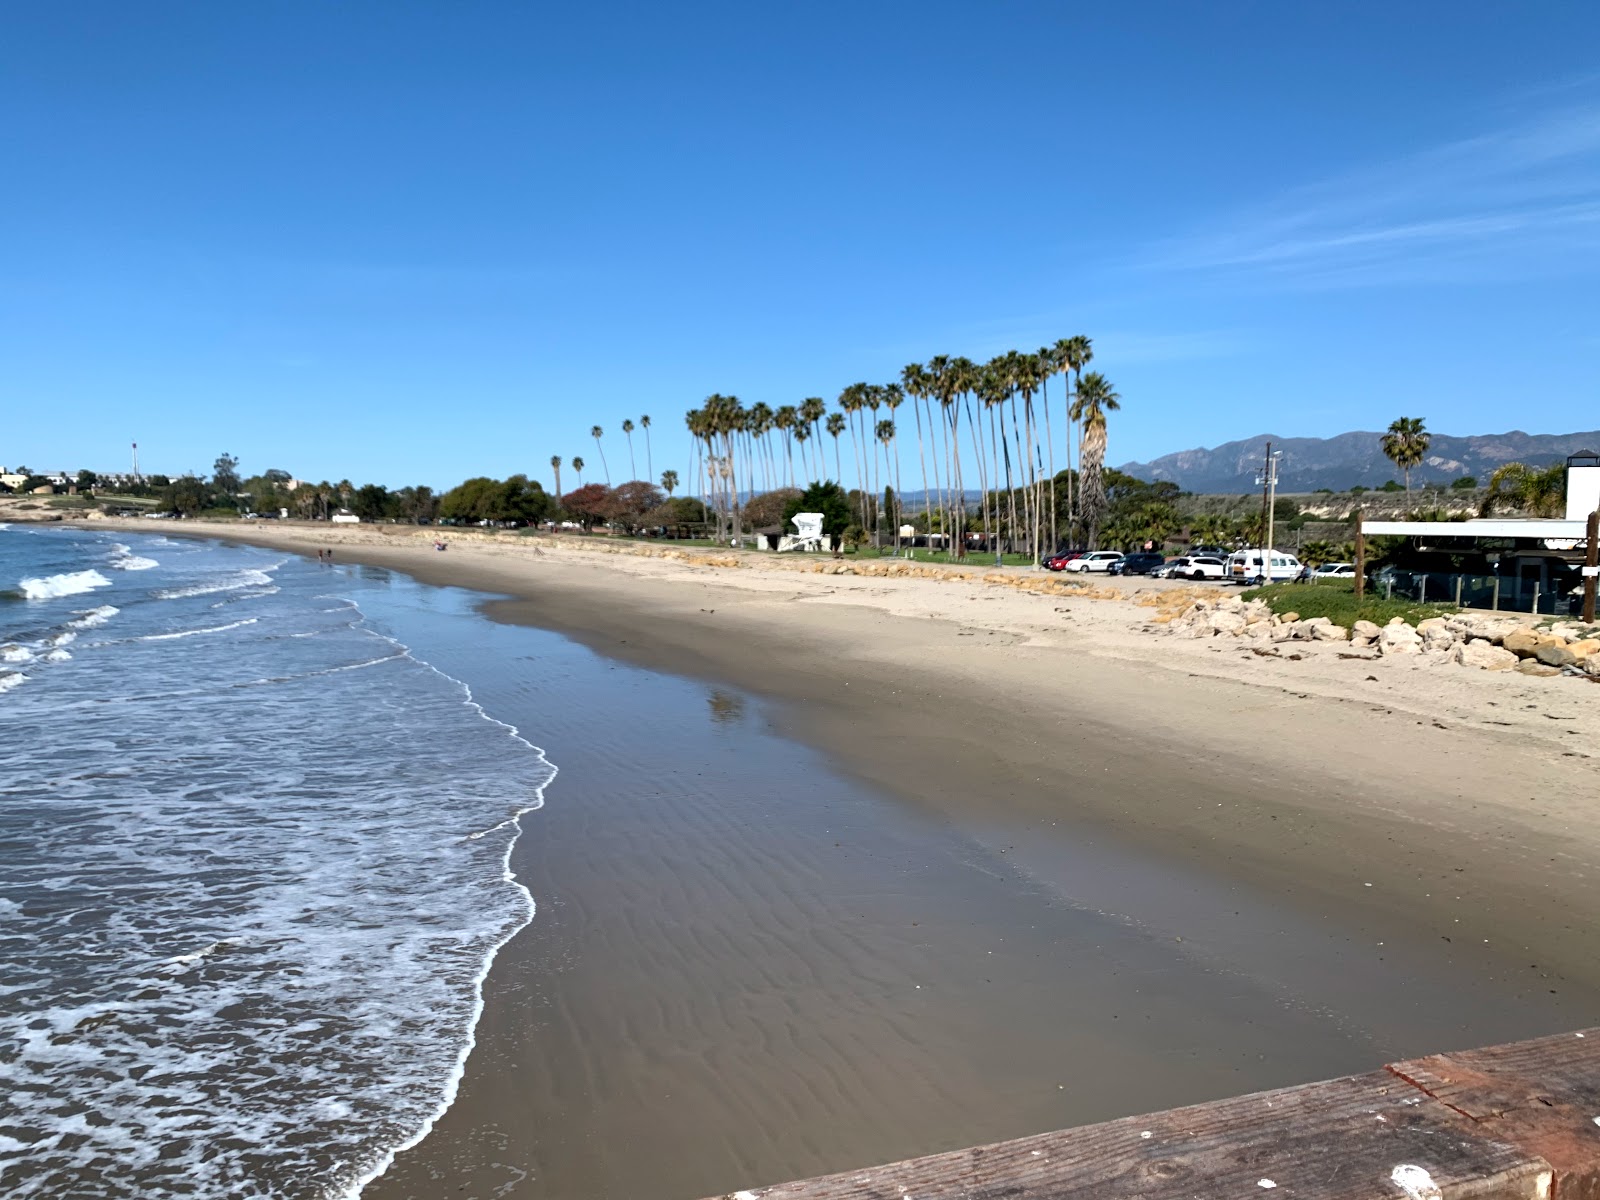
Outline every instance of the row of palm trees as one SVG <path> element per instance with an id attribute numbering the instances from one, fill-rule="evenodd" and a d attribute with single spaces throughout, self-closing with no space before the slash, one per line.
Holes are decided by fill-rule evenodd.
<path id="1" fill-rule="evenodd" d="M 886 483 L 901 496 L 900 409 L 909 402 L 913 416 L 926 531 L 949 534 L 952 550 L 963 552 L 966 533 L 975 516 L 987 546 L 1021 546 L 1035 561 L 1053 549 L 1062 531 L 1080 530 L 1086 545 L 1096 547 L 1107 511 L 1103 475 L 1107 443 L 1106 414 L 1119 408 L 1119 397 L 1103 374 L 1083 371 L 1093 358 L 1092 340 L 1080 334 L 1033 353 L 1010 351 L 979 364 L 965 357 L 940 356 L 904 367 L 898 380 L 886 384 L 854 383 L 841 390 L 833 413 L 819 396 L 774 409 L 762 402 L 746 407 L 737 397 L 714 394 L 684 417 L 696 449 L 695 479 L 703 479 L 706 502 L 729 520 L 734 538 L 740 535 L 742 498 L 757 491 L 827 477 L 822 433 L 833 437 L 835 477 L 843 481 L 841 439 L 848 432 L 862 527 L 876 526 L 885 514 L 873 501 Z M 1060 377 L 1067 426 L 1065 530 L 1056 478 L 1054 421 L 1049 382 Z M 1073 439 L 1078 445 L 1080 487 L 1074 493 L 1071 472 Z M 980 493 L 975 514 L 968 503 L 969 472 Z"/>

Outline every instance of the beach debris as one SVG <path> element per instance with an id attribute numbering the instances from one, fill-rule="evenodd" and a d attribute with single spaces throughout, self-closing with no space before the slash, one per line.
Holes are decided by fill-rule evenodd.
<path id="1" fill-rule="evenodd" d="M 1412 1200 L 1442 1200 L 1442 1191 L 1425 1168 L 1410 1164 L 1397 1165 L 1392 1171 L 1389 1179 L 1397 1186 Z"/>

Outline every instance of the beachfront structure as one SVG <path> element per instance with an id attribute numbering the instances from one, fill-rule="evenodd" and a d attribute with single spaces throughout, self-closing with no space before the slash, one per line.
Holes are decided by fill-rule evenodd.
<path id="1" fill-rule="evenodd" d="M 330 517 L 331 523 L 350 524 L 360 523 L 360 518 L 348 510 L 342 509 Z"/>
<path id="2" fill-rule="evenodd" d="M 1391 579 L 1382 585 L 1389 591 L 1398 590 L 1419 601 L 1453 602 L 1464 606 L 1565 615 L 1576 614 L 1583 590 L 1583 567 L 1592 557 L 1587 528 L 1591 515 L 1600 510 L 1600 455 L 1586 451 L 1568 457 L 1565 509 L 1563 518 L 1483 518 L 1464 521 L 1358 521 L 1358 546 L 1371 536 L 1400 536 L 1415 539 L 1417 565 L 1436 564 L 1439 569 L 1402 572 L 1399 589 Z"/>
<path id="3" fill-rule="evenodd" d="M 821 513 L 798 513 L 790 520 L 798 532 L 793 535 L 783 535 L 776 547 L 779 552 L 792 551 L 821 551 L 826 549 L 822 530 L 824 517 Z"/>

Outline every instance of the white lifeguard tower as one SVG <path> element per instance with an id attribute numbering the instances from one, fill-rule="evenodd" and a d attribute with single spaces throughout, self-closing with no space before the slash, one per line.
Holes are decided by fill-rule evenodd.
<path id="1" fill-rule="evenodd" d="M 797 531 L 795 535 L 784 534 L 778 546 L 778 552 L 795 551 L 821 551 L 825 549 L 822 527 L 824 518 L 821 513 L 797 513 L 791 520 Z"/>

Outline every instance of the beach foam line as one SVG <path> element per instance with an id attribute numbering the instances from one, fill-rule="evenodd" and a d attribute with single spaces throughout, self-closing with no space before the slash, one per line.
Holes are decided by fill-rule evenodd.
<path id="1" fill-rule="evenodd" d="M 489 948 L 473 982 L 474 1000 L 463 1043 L 436 1110 L 413 1135 L 384 1152 L 376 1164 L 336 1200 L 356 1200 L 369 1184 L 384 1174 L 400 1154 L 420 1144 L 455 1103 L 470 1056 L 476 1045 L 476 1032 L 485 1008 L 484 984 L 501 949 L 533 921 L 538 908 L 530 889 L 517 878 L 511 867 L 513 853 L 523 831 L 521 816 L 543 807 L 545 791 L 560 771 L 541 749 L 522 736 L 518 727 L 490 716 L 476 700 L 468 683 L 415 656 L 408 645 L 366 626 L 364 613 L 358 623 L 367 633 L 396 647 L 400 654 L 458 687 L 464 695 L 464 702 L 484 720 L 505 730 L 511 738 L 536 753 L 552 774 L 537 788 L 531 802 L 492 827 L 469 835 L 474 840 L 508 826 L 512 831 L 501 857 L 502 880 L 519 890 L 526 903 L 525 919 L 517 923 Z M 359 605 L 349 602 L 359 612 Z"/>
<path id="2" fill-rule="evenodd" d="M 153 641 L 178 639 L 205 634 L 218 633 L 257 623 L 258 618 L 250 618 L 214 627 L 205 627 L 160 634 L 145 635 L 129 639 L 129 641 Z"/>
<path id="3" fill-rule="evenodd" d="M 111 581 L 95 569 L 41 577 L 23 578 L 18 585 L 24 599 L 35 600 L 53 599 L 88 592 L 98 588 L 111 586 Z"/>

